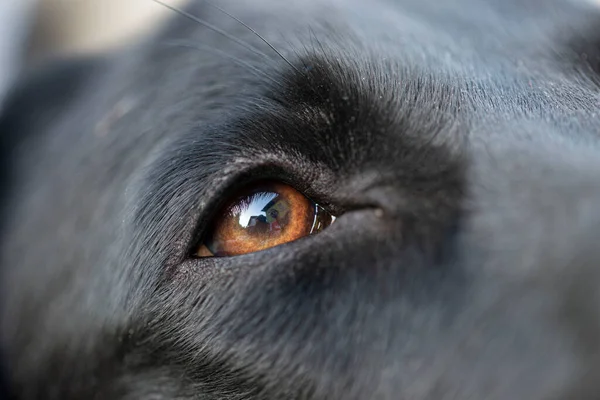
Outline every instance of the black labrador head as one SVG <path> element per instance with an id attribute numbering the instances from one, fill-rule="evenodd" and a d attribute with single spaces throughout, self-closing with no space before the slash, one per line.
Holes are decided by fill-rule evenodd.
<path id="1" fill-rule="evenodd" d="M 156 5 L 172 15 L 172 23 L 150 40 L 111 57 L 64 62 L 32 75 L 14 92 L 1 121 L 2 156 L 1 339 L 5 373 L 13 399 L 476 399 L 597 399 L 600 392 L 600 98 L 600 10 L 587 3 L 553 0 L 255 1 L 197 1 L 183 12 Z"/>

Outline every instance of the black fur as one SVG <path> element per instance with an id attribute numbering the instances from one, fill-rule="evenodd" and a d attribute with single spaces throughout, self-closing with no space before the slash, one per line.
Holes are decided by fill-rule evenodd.
<path id="1" fill-rule="evenodd" d="M 600 235 L 600 9 L 585 3 L 552 0 L 254 1 L 217 3 L 260 33 L 293 65 L 287 63 L 244 26 L 199 0 L 188 11 L 250 45 L 245 47 L 174 12 L 171 24 L 150 40 L 104 59 L 72 61 L 37 74 L 14 92 L 0 123 L 3 195 L 1 344 L 13 399 L 532 399 L 597 399 L 600 392 L 600 252 L 596 243 Z M 341 218 L 322 233 L 261 252 L 230 258 L 192 259 L 190 255 L 219 206 L 241 185 L 262 178 L 288 182 Z"/>

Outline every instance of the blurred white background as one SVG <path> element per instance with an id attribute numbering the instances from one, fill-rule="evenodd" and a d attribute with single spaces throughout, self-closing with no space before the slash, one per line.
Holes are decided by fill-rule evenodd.
<path id="1" fill-rule="evenodd" d="M 23 65 L 24 60 L 29 64 L 51 56 L 62 54 L 85 53 L 107 50 L 127 43 L 152 30 L 158 22 L 172 15 L 170 11 L 150 0 L 0 0 L 0 98 L 9 81 Z M 190 0 L 163 0 L 167 3 L 179 6 Z M 31 28 L 26 47 L 24 46 L 26 28 Z M 574 0 L 578 1 L 590 1 L 600 5 L 600 0 Z"/>
<path id="2" fill-rule="evenodd" d="M 152 29 L 154 23 L 162 18 L 171 14 L 151 0 L 38 0 L 40 4 L 38 23 L 36 24 L 39 43 L 58 51 L 87 51 L 108 48 Z M 162 0 L 167 3 L 180 6 L 186 0 Z M 1 0 L 7 2 L 26 2 L 32 0 Z M 600 0 L 579 0 L 595 2 L 600 5 Z"/>
<path id="3" fill-rule="evenodd" d="M 102 50 L 117 46 L 149 31 L 160 21 L 166 17 L 173 16 L 171 12 L 150 0 L 37 0 L 39 4 L 36 20 L 34 24 L 33 51 L 36 56 L 50 52 L 85 52 Z M 163 0 L 169 4 L 181 6 L 185 0 Z"/>
<path id="4" fill-rule="evenodd" d="M 38 63 L 42 60 L 60 55 L 103 51 L 125 44 L 150 31 L 162 20 L 172 15 L 170 11 L 150 0 L 0 0 L 0 103 L 6 90 L 24 66 Z M 180 6 L 187 0 L 165 0 L 170 4 Z"/>

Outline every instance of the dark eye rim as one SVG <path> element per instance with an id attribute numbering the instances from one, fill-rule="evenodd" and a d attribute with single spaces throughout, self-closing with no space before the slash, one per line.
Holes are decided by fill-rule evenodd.
<path id="1" fill-rule="evenodd" d="M 224 257 L 199 257 L 195 256 L 197 248 L 202 245 L 207 236 L 211 232 L 216 215 L 227 205 L 231 198 L 244 189 L 262 182 L 274 182 L 288 185 L 306 197 L 310 201 L 323 209 L 337 219 L 344 211 L 341 207 L 336 205 L 324 196 L 320 196 L 307 182 L 301 179 L 296 179 L 295 174 L 289 172 L 285 169 L 275 165 L 264 165 L 257 168 L 245 171 L 226 180 L 220 188 L 214 188 L 214 193 L 199 212 L 194 225 L 190 239 L 186 247 L 183 260 L 209 260 L 217 258 L 232 258 L 243 257 L 253 253 Z"/>
<path id="2" fill-rule="evenodd" d="M 275 191 L 276 186 L 285 185 L 298 192 L 299 195 L 304 196 L 309 203 L 314 212 L 313 224 L 310 227 L 310 232 L 306 236 L 310 236 L 320 232 L 314 232 L 317 226 L 317 219 L 318 213 L 324 211 L 332 220 L 325 226 L 327 227 L 333 223 L 337 217 L 335 215 L 313 199 L 286 182 L 270 179 L 263 179 L 249 183 L 245 186 L 240 187 L 233 197 L 224 201 L 224 206 L 219 209 L 219 214 L 232 205 L 232 199 L 239 199 L 257 193 L 263 192 L 262 188 Z M 262 249 L 242 254 L 236 255 L 219 256 L 215 255 L 211 256 L 199 256 L 195 254 L 189 256 L 195 259 L 202 258 L 221 258 L 226 257 L 230 258 L 252 253 L 257 253 L 275 247 L 301 239 L 303 236 L 295 239 Z M 201 238 L 198 244 L 200 246 L 206 246 L 210 248 L 206 243 L 206 239 L 212 235 L 216 227 L 214 219 L 206 226 L 205 233 Z M 195 253 L 199 252 L 197 247 L 193 249 Z M 277 210 L 272 211 L 277 213 Z"/>

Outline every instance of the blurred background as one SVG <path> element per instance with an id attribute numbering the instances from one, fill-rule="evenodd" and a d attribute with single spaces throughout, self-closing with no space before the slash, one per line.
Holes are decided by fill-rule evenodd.
<path id="1" fill-rule="evenodd" d="M 5 90 L 23 68 L 41 63 L 45 60 L 63 55 L 91 53 L 108 50 L 128 43 L 151 31 L 158 23 L 173 14 L 151 0 L 0 0 L 0 101 Z M 189 0 L 163 0 L 167 3 L 180 6 Z M 600 6 L 600 0 L 574 0 L 597 2 Z"/>
<path id="2" fill-rule="evenodd" d="M 0 0 L 0 101 L 9 86 L 23 69 L 43 63 L 45 60 L 66 55 L 91 53 L 105 51 L 128 43 L 151 31 L 159 23 L 173 13 L 150 0 Z M 164 0 L 171 5 L 182 6 L 187 0 Z"/>
<path id="3" fill-rule="evenodd" d="M 150 0 L 36 0 L 38 4 L 35 13 L 34 29 L 28 55 L 36 60 L 52 53 L 81 53 L 105 50 L 120 45 L 148 32 L 165 17 L 173 16 L 171 12 Z M 185 0 L 164 0 L 169 4 L 179 6 L 183 4 Z"/>

